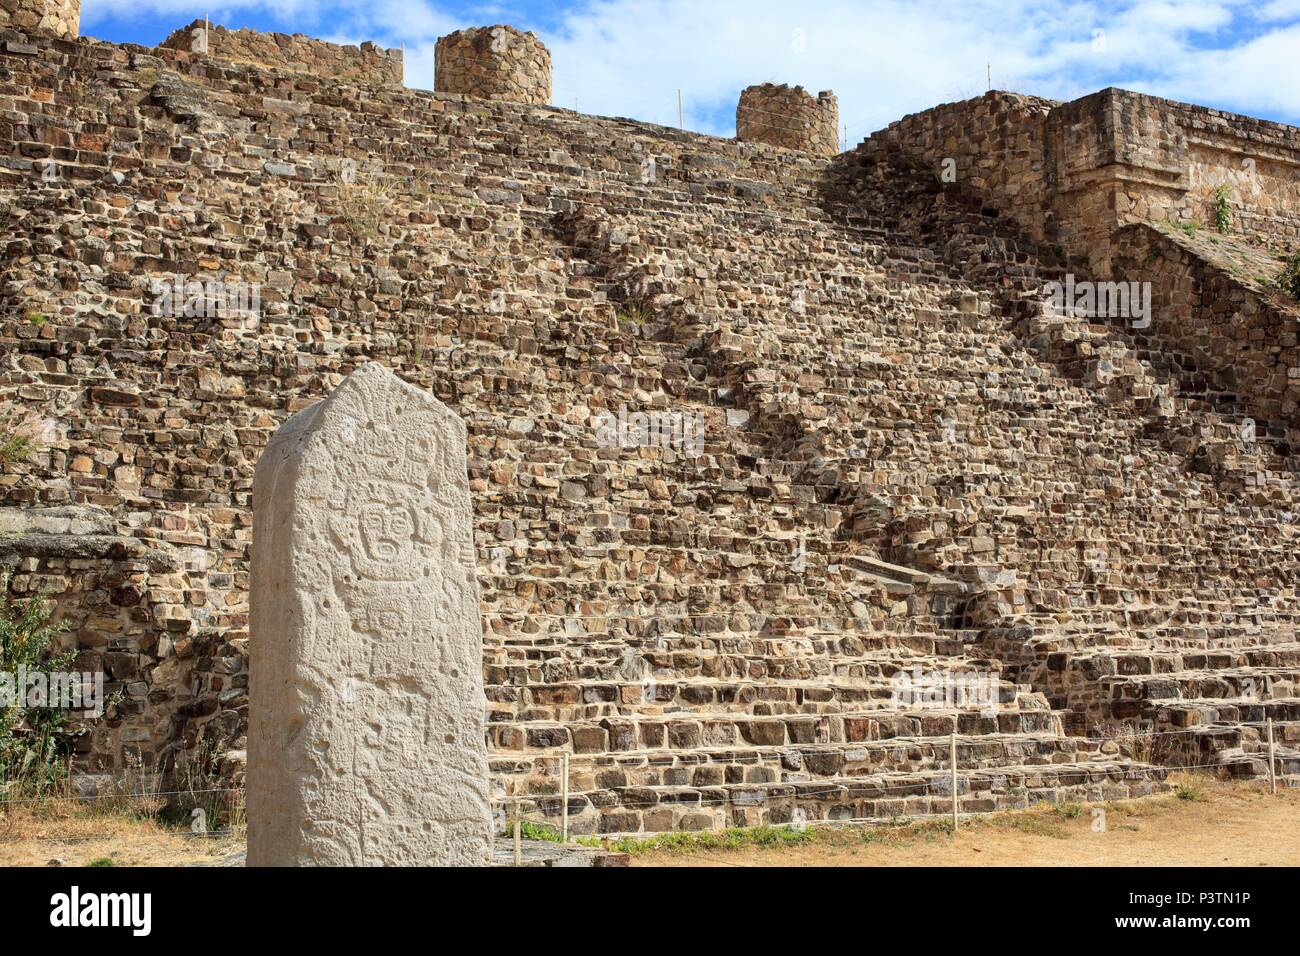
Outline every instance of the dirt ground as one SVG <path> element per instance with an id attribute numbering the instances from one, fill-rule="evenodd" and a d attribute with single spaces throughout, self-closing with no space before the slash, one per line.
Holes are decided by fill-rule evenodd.
<path id="1" fill-rule="evenodd" d="M 35 807 L 21 806 L 0 814 L 0 867 L 29 866 L 147 866 L 220 865 L 243 848 L 242 840 L 225 836 L 194 835 L 182 828 L 170 827 L 128 811 L 83 806 L 57 801 Z"/>
<path id="2" fill-rule="evenodd" d="M 1043 807 L 964 821 L 955 842 L 940 823 L 890 827 L 812 828 L 803 844 L 774 847 L 742 846 L 736 849 L 682 845 L 669 850 L 640 849 L 632 853 L 633 866 L 1162 866 L 1300 866 L 1300 790 L 1283 790 L 1274 798 L 1261 783 L 1233 783 L 1189 777 L 1177 779 L 1183 792 L 1116 804 Z M 60 804 L 13 808 L 0 815 L 0 866 L 124 866 L 227 865 L 240 860 L 244 842 L 237 836 L 198 836 L 125 811 Z M 1096 808 L 1105 811 L 1105 832 L 1097 832 Z"/>
<path id="3" fill-rule="evenodd" d="M 955 841 L 941 825 L 846 829 L 822 828 L 808 844 L 786 847 L 657 851 L 633 854 L 633 866 L 1206 866 L 1300 866 L 1300 790 L 1283 790 L 1274 798 L 1264 784 L 1223 782 L 1202 778 L 1185 778 L 1183 797 L 1173 794 L 1114 804 L 1076 805 L 1059 809 L 1044 807 L 964 821 Z M 1104 832 L 1095 832 L 1094 808 L 1105 810 Z"/>

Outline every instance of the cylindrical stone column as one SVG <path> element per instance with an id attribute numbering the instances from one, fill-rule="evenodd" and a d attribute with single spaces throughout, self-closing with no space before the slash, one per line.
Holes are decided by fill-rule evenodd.
<path id="1" fill-rule="evenodd" d="M 0 0 L 0 29 L 12 29 L 27 33 L 39 33 L 67 39 L 79 36 L 79 25 L 81 0 Z"/>
<path id="2" fill-rule="evenodd" d="M 748 87 L 742 92 L 737 110 L 737 140 L 762 143 L 799 150 L 821 156 L 833 156 L 839 154 L 838 103 L 832 91 L 823 91 L 815 98 L 801 87 L 784 85 L 764 84 Z"/>
<path id="3" fill-rule="evenodd" d="M 459 31 L 442 37 L 437 41 L 435 53 L 435 90 L 486 99 L 537 105 L 549 105 L 551 98 L 551 54 L 533 32 L 523 33 L 510 26 L 497 25 Z"/>

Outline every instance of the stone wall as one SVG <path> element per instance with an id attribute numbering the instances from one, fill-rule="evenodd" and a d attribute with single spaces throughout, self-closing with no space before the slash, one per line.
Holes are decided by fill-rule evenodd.
<path id="1" fill-rule="evenodd" d="M 34 506 L 29 503 L 0 510 L 0 565 L 13 566 L 12 592 L 26 599 L 45 592 L 57 604 L 57 620 L 67 628 L 59 649 L 78 651 L 73 669 L 104 674 L 108 692 L 121 698 L 95 726 L 93 733 L 77 737 L 78 754 L 90 769 L 121 768 L 121 757 L 146 754 L 149 767 L 170 765 L 178 752 L 200 748 L 218 754 L 239 738 L 247 715 L 247 648 L 244 639 L 220 640 L 207 626 L 209 612 L 198 607 L 194 583 L 205 575 L 213 558 L 207 549 L 187 547 L 169 534 L 141 534 L 107 509 L 91 505 Z M 56 451 L 51 456 L 76 475 L 94 466 L 75 457 L 69 461 Z M 115 754 L 106 765 L 103 753 Z M 215 582 L 234 581 L 218 575 Z"/>
<path id="2" fill-rule="evenodd" d="M 1290 383 L 1300 372 L 1292 349 L 1278 343 L 1290 340 L 1293 320 L 1268 286 L 1283 268 L 1279 256 L 1297 251 L 1300 219 L 1300 130 L 1270 122 L 1109 88 L 1066 104 L 999 91 L 909 116 L 870 138 L 861 148 L 866 157 L 898 154 L 951 189 L 996 209 L 1036 240 L 1055 243 L 1096 280 L 1152 282 L 1158 309 L 1169 308 L 1150 337 L 1152 347 L 1199 357 L 1204 371 L 1223 387 L 1246 394 L 1257 414 L 1294 423 L 1297 410 Z M 1213 234 L 1226 243 L 1242 240 L 1257 249 L 1250 280 L 1214 264 L 1215 246 L 1126 228 L 1137 223 L 1176 228 L 1178 237 Z M 1225 184 L 1229 224 L 1221 234 L 1216 223 L 1217 189 Z M 1174 258 L 1184 263 L 1174 270 L 1159 261 L 1160 249 L 1170 242 L 1182 243 Z M 1184 262 L 1188 255 L 1205 257 L 1201 263 Z"/>
<path id="3" fill-rule="evenodd" d="M 1300 130 L 1272 122 L 1111 88 L 1065 104 L 1001 91 L 906 117 L 868 139 L 865 149 L 894 149 L 939 178 L 951 159 L 949 182 L 993 205 L 1035 238 L 1060 243 L 1104 274 L 1110 270 L 1110 243 L 1119 227 L 1136 221 L 1214 224 L 1217 187 L 1227 184 L 1232 231 L 1278 251 L 1294 250 L 1300 229 Z"/>
<path id="4" fill-rule="evenodd" d="M 81 0 L 0 0 L 0 29 L 13 29 L 26 33 L 37 32 L 61 38 L 70 38 L 79 36 L 79 27 Z"/>
<path id="5" fill-rule="evenodd" d="M 1151 327 L 1135 332 L 1146 347 L 1190 356 L 1204 376 L 1221 392 L 1243 395 L 1260 423 L 1300 421 L 1300 348 L 1296 347 L 1300 324 L 1300 304 L 1271 286 L 1279 263 L 1246 242 L 1232 241 L 1208 231 L 1136 223 L 1121 228 L 1114 241 L 1114 263 L 1117 275 L 1140 275 L 1153 286 Z"/>
<path id="6" fill-rule="evenodd" d="M 370 41 L 357 46 L 333 44 L 300 34 L 289 35 L 244 29 L 233 30 L 214 24 L 207 27 L 205 37 L 205 20 L 199 19 L 173 33 L 160 45 L 164 48 L 239 62 L 256 63 L 315 76 L 378 85 L 401 86 L 403 82 L 404 57 L 401 49 L 383 49 Z"/>
<path id="7" fill-rule="evenodd" d="M 1179 170 L 1179 189 L 1156 191 L 1124 198 L 1117 211 L 1122 221 L 1195 220 L 1212 227 L 1215 220 L 1215 189 L 1227 184 L 1232 233 L 1249 237 L 1277 251 L 1293 252 L 1300 248 L 1300 129 L 1247 116 L 1115 90 L 1113 100 L 1131 114 L 1162 117 L 1167 139 L 1181 145 L 1176 156 L 1170 156 Z"/>
<path id="8" fill-rule="evenodd" d="M 0 201 L 0 399 L 54 423 L 35 455 L 0 465 L 0 503 L 20 511 L 80 506 L 103 508 L 110 552 L 31 551 L 19 588 L 30 594 L 48 574 L 89 669 L 107 667 L 124 702 L 86 738 L 86 765 L 107 771 L 163 761 L 201 738 L 239 749 L 246 693 L 253 466 L 276 428 L 373 360 L 453 407 L 466 423 L 493 796 L 556 813 L 560 756 L 570 755 L 574 833 L 711 826 L 923 812 L 945 802 L 949 715 L 889 708 L 891 675 L 904 665 L 969 666 L 1000 636 L 1007 657 L 1098 635 L 1254 646 L 1299 622 L 1300 530 L 1290 513 L 1289 461 L 1268 442 L 1233 451 L 1213 475 L 1191 467 L 1186 442 L 1236 448 L 1236 396 L 1179 397 L 1202 377 L 1191 361 L 1151 368 L 1119 331 L 1031 313 L 1043 280 L 1060 272 L 1060 259 L 937 180 L 890 165 L 842 161 L 540 106 L 355 83 L 173 50 L 42 38 L 0 48 Z M 965 811 L 1040 799 L 1117 799 L 1097 777 L 1124 773 L 1088 742 L 1057 737 L 1047 700 L 1008 681 L 998 716 L 962 715 L 963 744 L 963 766 L 998 767 L 999 791 L 962 794 Z M 261 304 L 252 314 L 162 309 L 153 283 L 180 274 L 257 285 Z M 697 448 L 646 437 L 650 417 L 690 420 Z M 146 550 L 178 556 L 156 568 L 114 565 Z M 1183 665 L 1147 659 L 1143 676 Z M 639 415 L 639 432 L 607 428 Z"/>
<path id="9" fill-rule="evenodd" d="M 995 91 L 977 99 L 947 104 L 905 117 L 870 137 L 860 148 L 869 155 L 897 152 L 935 180 L 980 197 L 1017 222 L 1033 239 L 1055 241 L 1058 227 L 1051 208 L 1049 178 L 1045 172 L 1047 152 L 1045 122 L 1055 103 L 1039 98 Z"/>
<path id="10" fill-rule="evenodd" d="M 832 156 L 839 153 L 838 101 L 831 91 L 823 91 L 815 98 L 802 88 L 785 85 L 765 84 L 749 87 L 742 91 L 736 115 L 737 140 L 749 142 L 757 142 L 799 150 L 820 156 Z"/>
<path id="11" fill-rule="evenodd" d="M 533 32 L 523 33 L 510 26 L 495 25 L 459 31 L 439 38 L 435 52 L 436 92 L 460 94 L 485 99 L 539 105 L 549 104 L 551 99 L 551 54 Z"/>
<path id="12" fill-rule="evenodd" d="M 91 667 L 108 667 L 124 704 L 83 740 L 89 768 L 109 771 L 137 758 L 150 766 L 201 738 L 234 747 L 247 709 L 248 570 L 253 466 L 270 435 L 287 416 L 316 401 L 364 358 L 380 360 L 466 414 L 488 633 L 530 605 L 538 621 L 553 621 L 550 594 L 514 595 L 504 567 L 525 561 L 543 577 L 562 575 L 581 554 L 543 529 L 559 516 L 576 528 L 593 520 L 589 498 L 618 482 L 629 499 L 650 503 L 662 480 L 648 473 L 582 476 L 548 449 L 552 426 L 534 430 L 538 410 L 567 408 L 606 354 L 589 330 L 615 327 L 615 305 L 591 275 L 555 281 L 549 263 L 574 262 L 648 301 L 682 265 L 660 265 L 638 235 L 596 208 L 636 209 L 645 156 L 657 156 L 660 187 L 687 204 L 695 180 L 741 203 L 757 186 L 811 196 L 819 165 L 768 154 L 745 157 L 735 142 L 599 119 L 559 127 L 513 104 L 385 86 L 382 90 L 172 49 L 33 38 L 31 50 L 0 49 L 0 94 L 22 103 L 23 117 L 0 122 L 0 191 L 13 215 L 0 221 L 0 351 L 17 363 L 0 371 L 0 406 L 14 404 L 56 423 L 30 463 L 0 465 L 0 502 L 21 509 L 93 504 L 109 513 L 112 533 L 176 553 L 177 567 L 134 582 L 140 595 L 107 585 L 139 570 L 34 554 L 14 584 L 24 596 L 50 582 Z M 188 317 L 156 308 L 151 283 L 179 274 L 258 284 L 261 315 Z M 523 141 L 534 144 L 506 169 L 486 159 L 461 169 L 456 159 L 490 142 L 494 152 Z M 577 350 L 572 369 L 550 384 L 534 363 L 555 346 Z M 79 108 L 59 121 L 35 82 L 38 74 Z M 565 459 L 587 460 L 595 426 L 566 439 Z M 621 388 L 600 386 L 592 408 L 620 407 Z M 600 579 L 622 577 L 620 554 L 598 560 Z M 720 228 L 702 221 L 690 244 L 705 247 Z M 674 361 L 662 373 L 680 395 L 684 366 Z M 576 165 L 592 169 L 593 184 L 574 191 Z M 622 601 L 638 604 L 647 585 L 631 580 Z M 149 236 L 160 210 L 167 222 L 162 243 Z M 637 517 L 625 531 L 634 546 L 645 534 Z M 349 160 L 358 174 L 351 184 L 341 174 Z M 743 181 L 721 171 L 743 165 Z M 58 241 L 68 228 L 80 241 Z"/>

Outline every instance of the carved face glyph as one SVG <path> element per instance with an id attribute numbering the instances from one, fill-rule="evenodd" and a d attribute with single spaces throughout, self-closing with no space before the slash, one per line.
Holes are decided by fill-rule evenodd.
<path id="1" fill-rule="evenodd" d="M 389 563 L 396 561 L 410 550 L 416 529 L 415 519 L 406 505 L 395 503 L 383 504 L 373 501 L 362 509 L 360 517 L 360 528 L 362 544 L 369 559 L 376 562 Z"/>

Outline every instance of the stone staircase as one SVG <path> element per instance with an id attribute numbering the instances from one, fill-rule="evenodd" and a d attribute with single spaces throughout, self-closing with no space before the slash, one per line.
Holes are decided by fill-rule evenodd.
<path id="1" fill-rule="evenodd" d="M 993 694 L 980 710 L 908 701 L 905 689 L 936 673 L 960 683 L 962 674 L 986 674 L 997 662 L 929 652 L 945 639 L 914 634 L 910 643 L 867 650 L 857 638 L 812 635 L 800 641 L 758 642 L 762 656 L 726 654 L 724 648 L 699 647 L 679 656 L 671 646 L 643 654 L 653 665 L 641 681 L 608 679 L 627 663 L 626 645 L 586 645 L 580 658 L 573 647 L 504 646 L 489 653 L 489 731 L 493 773 L 509 781 L 525 808 L 549 817 L 559 813 L 561 755 L 568 754 L 570 826 L 577 832 L 632 832 L 789 822 L 794 819 L 876 819 L 951 811 L 950 734 L 958 735 L 959 803 L 963 813 L 1022 807 L 1034 802 L 1133 797 L 1160 790 L 1165 771 L 1124 757 L 1116 745 L 1068 737 L 1042 694 L 992 675 Z M 794 668 L 785 652 L 803 652 Z M 749 679 L 720 676 L 747 672 Z"/>
<path id="2" fill-rule="evenodd" d="M 152 761 L 242 718 L 250 474 L 267 434 L 359 361 L 378 359 L 455 407 L 468 424 L 494 797 L 555 821 L 566 754 L 575 831 L 607 833 L 949 812 L 953 720 L 962 811 L 1144 795 L 1164 787 L 1166 753 L 1124 743 L 1124 732 L 1193 730 L 1225 772 L 1260 775 L 1260 721 L 1272 715 L 1288 783 L 1295 773 L 1294 632 L 1300 566 L 1289 437 L 1276 423 L 1255 422 L 1252 444 L 1235 396 L 1207 389 L 1193 362 L 1109 323 L 1050 314 L 1040 291 L 1074 266 L 871 143 L 831 164 L 775 149 L 551 109 L 314 82 L 247 65 L 176 63 L 169 53 L 83 44 L 51 81 L 72 130 L 122 116 L 100 154 L 77 156 L 77 168 L 130 169 L 121 184 L 78 174 L 46 187 L 22 164 L 47 152 L 30 122 L 4 127 L 17 158 L 0 175 L 12 216 L 0 224 L 3 305 L 39 308 L 49 321 L 0 320 L 0 341 L 13 357 L 0 391 L 40 407 L 70 396 L 74 425 L 37 466 L 0 473 L 6 502 L 51 505 L 90 501 L 110 512 L 119 533 L 203 551 L 205 560 L 164 580 L 132 582 L 170 608 L 165 643 L 145 623 L 107 634 L 90 614 L 75 622 L 88 667 L 109 652 L 134 665 L 123 711 L 86 738 L 86 761 L 113 770 L 127 746 Z M 196 266 L 264 278 L 265 316 L 254 330 L 150 315 L 146 277 Z M 621 408 L 701 416 L 706 432 L 699 456 L 664 447 L 604 447 L 592 416 Z M 350 224 L 333 168 L 342 156 L 384 162 L 400 188 L 372 234 Z M 995 707 L 905 699 L 917 675 L 994 674 Z M 45 113 L 49 98 L 0 50 L 0 93 L 16 112 Z M 221 176 L 193 178 L 186 154 L 221 160 Z M 246 109 L 248 88 L 273 91 L 276 109 Z M 65 238 L 116 236 L 111 271 L 99 246 Z M 656 156 L 656 180 L 642 181 L 644 156 Z"/>

